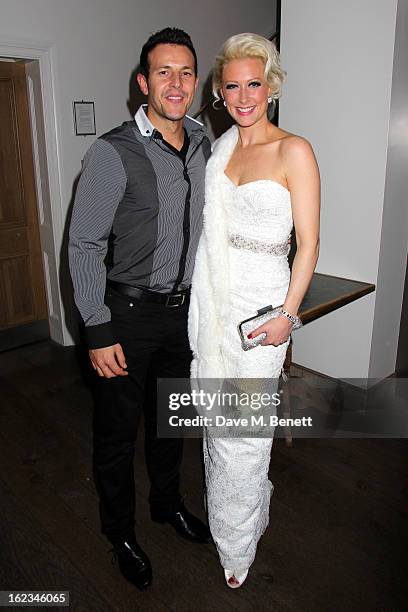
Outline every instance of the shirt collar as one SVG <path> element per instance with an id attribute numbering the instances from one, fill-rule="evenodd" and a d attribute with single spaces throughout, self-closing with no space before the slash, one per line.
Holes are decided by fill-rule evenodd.
<path id="1" fill-rule="evenodd" d="M 148 137 L 152 137 L 153 134 L 156 128 L 153 125 L 148 118 L 146 112 L 147 108 L 147 104 L 142 104 L 136 113 L 134 118 L 140 132 L 142 136 Z M 189 136 L 194 131 L 199 131 L 204 133 L 204 128 L 203 124 L 190 116 L 186 115 L 184 121 L 184 126 L 186 129 Z"/>
<path id="2" fill-rule="evenodd" d="M 147 105 L 142 104 L 139 108 L 134 118 L 140 132 L 144 136 L 151 137 L 155 129 L 154 127 L 148 118 L 145 109 L 147 109 Z"/>

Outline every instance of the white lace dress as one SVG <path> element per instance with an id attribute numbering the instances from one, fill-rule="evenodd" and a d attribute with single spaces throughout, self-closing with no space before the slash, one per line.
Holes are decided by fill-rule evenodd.
<path id="1" fill-rule="evenodd" d="M 263 379 L 268 381 L 268 392 L 276 388 L 285 358 L 288 343 L 278 346 L 259 346 L 247 352 L 242 350 L 236 326 L 239 322 L 255 314 L 258 309 L 268 305 L 278 306 L 284 302 L 290 279 L 287 242 L 293 225 L 290 192 L 278 183 L 270 180 L 258 180 L 236 187 L 225 174 L 224 170 L 237 140 L 237 128 L 231 128 L 218 142 L 207 168 L 207 192 L 203 238 L 200 242 L 193 282 L 189 329 L 194 358 L 191 375 L 202 378 Z M 209 525 L 223 567 L 235 571 L 246 569 L 253 563 L 258 541 L 268 524 L 270 496 L 273 486 L 268 477 L 272 437 L 260 438 L 219 437 L 211 427 L 204 432 L 204 454 Z M 213 332 L 220 341 L 214 343 Z"/>

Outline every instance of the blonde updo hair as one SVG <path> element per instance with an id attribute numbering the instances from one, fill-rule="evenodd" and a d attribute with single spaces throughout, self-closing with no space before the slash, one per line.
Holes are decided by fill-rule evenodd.
<path id="1" fill-rule="evenodd" d="M 280 56 L 274 44 L 270 41 L 262 36 L 251 33 L 242 33 L 229 37 L 222 46 L 217 55 L 213 71 L 212 84 L 212 89 L 214 97 L 219 101 L 222 82 L 222 75 L 224 67 L 229 61 L 237 59 L 256 58 L 261 60 L 264 65 L 264 77 L 268 85 L 271 89 L 271 97 L 275 100 L 280 97 L 282 84 L 286 74 L 286 72 L 280 68 Z"/>

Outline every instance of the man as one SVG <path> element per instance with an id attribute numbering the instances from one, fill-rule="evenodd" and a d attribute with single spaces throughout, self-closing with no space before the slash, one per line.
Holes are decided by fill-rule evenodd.
<path id="1" fill-rule="evenodd" d="M 123 575 L 140 589 L 150 586 L 152 575 L 150 561 L 137 542 L 134 532 L 135 492 L 133 465 L 135 441 L 139 416 L 144 407 L 146 436 L 145 453 L 151 485 L 149 498 L 151 517 L 154 521 L 171 524 L 181 535 L 195 542 L 207 542 L 210 536 L 208 527 L 185 509 L 179 491 L 179 470 L 182 453 L 182 439 L 157 439 L 156 420 L 155 381 L 157 377 L 188 377 L 191 357 L 187 334 L 189 290 L 202 220 L 205 163 L 210 153 L 210 144 L 200 123 L 186 116 L 197 86 L 197 59 L 190 37 L 180 29 L 167 28 L 149 37 L 142 50 L 137 80 L 141 90 L 147 97 L 147 108 L 140 107 L 134 119 L 98 138 L 86 155 L 74 206 L 70 232 L 70 266 L 77 306 L 84 321 L 91 362 L 99 377 L 99 399 L 96 404 L 94 422 L 94 472 L 99 495 L 102 531 L 112 543 Z"/>

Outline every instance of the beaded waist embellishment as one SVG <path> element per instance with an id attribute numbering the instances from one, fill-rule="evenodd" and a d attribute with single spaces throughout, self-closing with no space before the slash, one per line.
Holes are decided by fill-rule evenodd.
<path id="1" fill-rule="evenodd" d="M 290 250 L 289 238 L 285 243 L 266 243 L 237 234 L 231 234 L 229 237 L 229 242 L 234 248 L 248 250 L 257 253 L 265 253 L 279 256 L 282 255 L 288 255 Z"/>

